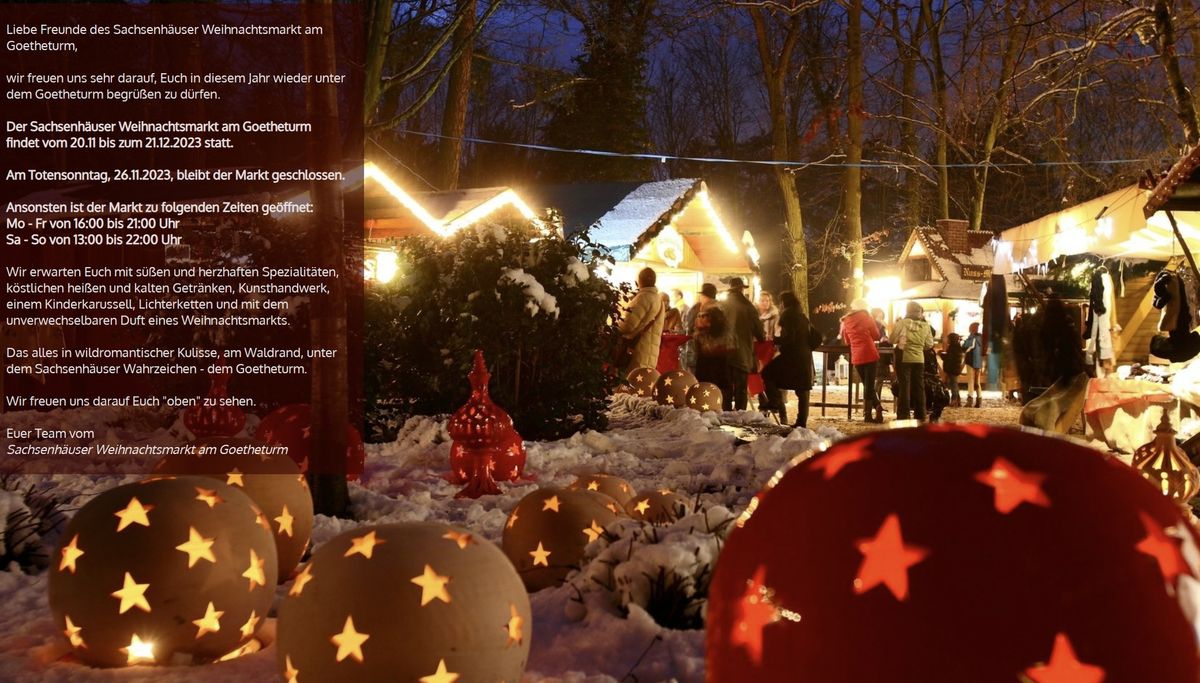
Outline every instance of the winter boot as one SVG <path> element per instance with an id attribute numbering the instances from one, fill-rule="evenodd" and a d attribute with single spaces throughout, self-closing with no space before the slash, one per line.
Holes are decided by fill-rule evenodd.
<path id="1" fill-rule="evenodd" d="M 780 425 L 788 425 L 788 419 L 786 405 L 781 405 L 777 409 L 776 414 L 777 412 L 778 420 Z"/>
<path id="2" fill-rule="evenodd" d="M 981 395 L 977 395 L 975 401 L 974 407 L 976 408 L 980 408 L 981 406 Z"/>

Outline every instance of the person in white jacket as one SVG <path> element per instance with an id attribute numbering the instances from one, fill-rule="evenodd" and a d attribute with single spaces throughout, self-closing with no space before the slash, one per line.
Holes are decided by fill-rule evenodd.
<path id="1" fill-rule="evenodd" d="M 636 342 L 629 366 L 624 368 L 625 372 L 638 367 L 654 368 L 657 366 L 665 313 L 660 294 L 656 286 L 656 272 L 647 266 L 638 273 L 639 290 L 629 303 L 625 313 L 618 325 L 619 333 L 626 338 L 632 340 L 636 337 Z"/>

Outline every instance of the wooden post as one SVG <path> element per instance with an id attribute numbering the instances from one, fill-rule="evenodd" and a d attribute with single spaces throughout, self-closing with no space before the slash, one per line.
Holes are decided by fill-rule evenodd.
<path id="1" fill-rule="evenodd" d="M 1183 237 L 1171 210 L 1165 212 L 1172 227 L 1175 236 L 1181 247 L 1184 254 L 1196 277 L 1200 279 L 1200 268 L 1198 268 L 1195 260 L 1186 242 Z"/>

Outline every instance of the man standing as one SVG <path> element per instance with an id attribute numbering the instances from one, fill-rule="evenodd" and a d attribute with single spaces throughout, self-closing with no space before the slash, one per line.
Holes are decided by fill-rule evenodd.
<path id="1" fill-rule="evenodd" d="M 934 347 L 935 335 L 929 323 L 924 320 L 922 307 L 916 301 L 911 301 L 907 304 L 905 317 L 896 323 L 892 335 L 895 345 L 898 393 L 896 400 L 897 419 L 906 420 L 910 418 L 910 412 L 919 422 L 926 420 L 926 406 L 924 384 L 925 351 Z"/>
<path id="2" fill-rule="evenodd" d="M 619 333 L 633 344 L 633 355 L 624 372 L 640 367 L 656 368 L 657 365 L 665 312 L 661 297 L 656 287 L 656 272 L 647 266 L 638 273 L 639 290 L 630 302 L 625 314 L 618 326 Z"/>
<path id="3" fill-rule="evenodd" d="M 748 403 L 747 381 L 749 373 L 755 369 L 754 341 L 764 341 L 764 330 L 757 308 L 745 297 L 744 292 L 746 286 L 743 280 L 735 277 L 730 282 L 726 299 L 722 306 L 726 316 L 733 343 L 733 353 L 730 360 L 733 390 L 733 396 L 725 399 L 725 410 L 735 409 L 745 410 Z"/>
<path id="4" fill-rule="evenodd" d="M 696 321 L 703 310 L 716 304 L 717 289 L 713 283 L 704 283 L 698 293 L 697 302 L 689 308 L 684 318 L 685 332 L 694 339 L 688 342 L 684 348 L 682 363 L 684 369 L 694 374 L 696 370 L 697 354 L 694 338 L 696 333 Z"/>

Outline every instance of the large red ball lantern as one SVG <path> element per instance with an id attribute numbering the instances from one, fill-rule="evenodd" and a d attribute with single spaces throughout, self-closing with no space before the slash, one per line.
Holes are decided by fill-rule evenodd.
<path id="1" fill-rule="evenodd" d="M 310 404 L 291 404 L 277 409 L 262 419 L 256 432 L 257 438 L 273 445 L 282 445 L 287 447 L 289 456 L 300 466 L 302 472 L 307 473 L 309 469 L 311 452 L 312 411 Z M 353 426 L 348 424 L 346 437 L 347 441 L 346 464 L 347 477 L 356 479 L 363 473 L 365 465 L 365 448 L 360 434 Z"/>
<path id="2" fill-rule="evenodd" d="M 711 583 L 707 619 L 707 672 L 709 681 L 940 681 L 1066 683 L 1134 682 L 1194 683 L 1200 676 L 1197 642 L 1200 545 L 1180 509 L 1124 464 L 1070 441 L 980 424 L 888 430 L 844 441 L 807 460 L 797 459 L 757 496 L 728 539 Z"/>

